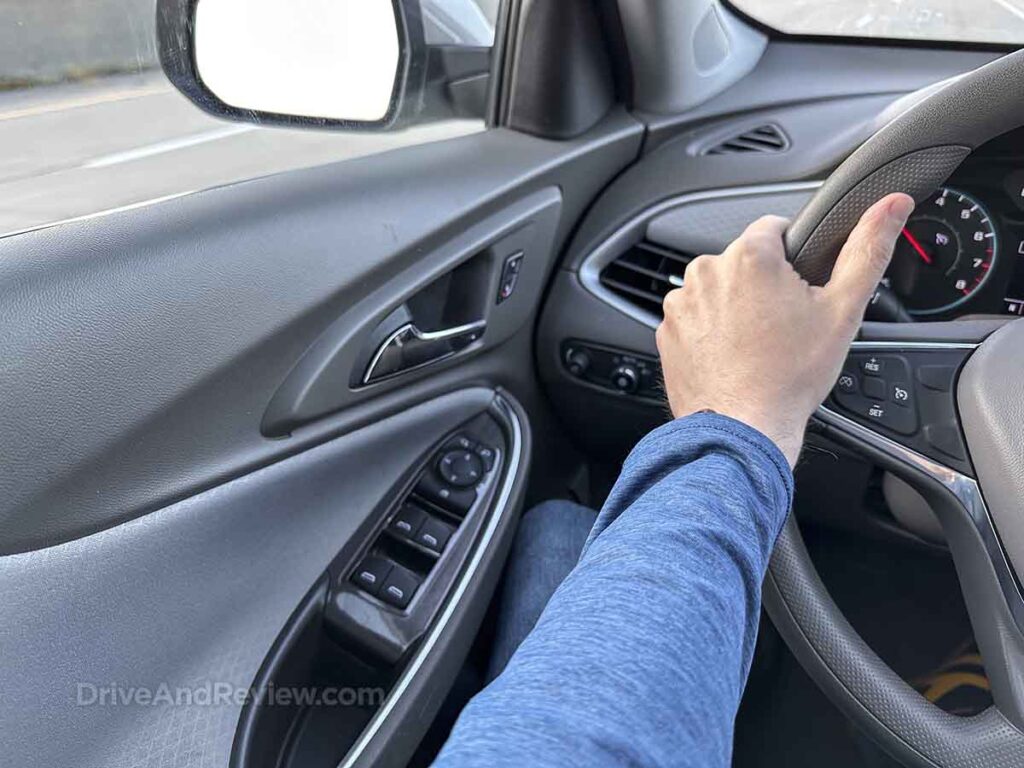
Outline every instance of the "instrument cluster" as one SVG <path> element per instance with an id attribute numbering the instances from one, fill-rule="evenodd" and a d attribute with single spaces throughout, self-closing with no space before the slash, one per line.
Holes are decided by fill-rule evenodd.
<path id="1" fill-rule="evenodd" d="M 1015 132 L 979 149 L 956 171 L 949 181 L 918 205 L 901 234 L 885 282 L 897 293 L 913 316 L 920 320 L 949 319 L 971 314 L 1003 314 L 1024 315 L 1024 158 L 1022 134 Z"/>

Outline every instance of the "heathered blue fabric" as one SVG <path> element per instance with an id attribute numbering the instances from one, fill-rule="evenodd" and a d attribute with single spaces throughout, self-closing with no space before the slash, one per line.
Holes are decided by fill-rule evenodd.
<path id="1" fill-rule="evenodd" d="M 539 620 L 501 674 L 467 705 L 435 764 L 443 768 L 516 766 L 729 766 L 734 720 L 752 657 L 760 609 L 760 589 L 772 547 L 791 505 L 793 480 L 786 458 L 766 436 L 736 420 L 714 414 L 696 414 L 664 425 L 646 436 L 633 450 L 590 535 L 577 564 L 552 597 Z"/>

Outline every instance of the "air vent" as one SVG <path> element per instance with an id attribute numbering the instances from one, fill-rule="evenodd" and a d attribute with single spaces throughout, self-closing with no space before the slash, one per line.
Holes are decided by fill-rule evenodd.
<path id="1" fill-rule="evenodd" d="M 600 282 L 607 289 L 637 306 L 657 316 L 662 317 L 662 301 L 669 291 L 681 285 L 686 266 L 695 257 L 645 241 L 638 243 L 605 267 L 600 274 Z"/>
<path id="2" fill-rule="evenodd" d="M 768 124 L 744 132 L 724 140 L 718 142 L 702 151 L 702 155 L 744 154 L 755 153 L 773 153 L 785 151 L 790 145 L 789 139 L 779 126 Z"/>

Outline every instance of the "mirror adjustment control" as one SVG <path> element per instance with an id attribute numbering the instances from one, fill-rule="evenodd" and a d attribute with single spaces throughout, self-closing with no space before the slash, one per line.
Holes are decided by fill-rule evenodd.
<path id="1" fill-rule="evenodd" d="M 472 450 L 452 450 L 444 453 L 438 463 L 438 471 L 441 476 L 448 484 L 457 488 L 467 488 L 475 485 L 481 480 L 484 471 L 482 459 Z"/>
<path id="2" fill-rule="evenodd" d="M 394 568 L 394 564 L 383 558 L 373 555 L 365 557 L 352 574 L 351 580 L 364 591 L 374 596 L 379 595 L 383 584 Z"/>
<path id="3" fill-rule="evenodd" d="M 403 609 L 407 607 L 421 584 L 419 577 L 412 572 L 401 566 L 395 565 L 383 583 L 379 596 L 381 600 L 397 608 Z"/>

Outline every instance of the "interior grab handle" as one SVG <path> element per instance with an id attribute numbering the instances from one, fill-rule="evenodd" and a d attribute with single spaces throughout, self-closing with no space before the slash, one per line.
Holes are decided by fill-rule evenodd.
<path id="1" fill-rule="evenodd" d="M 441 361 L 461 352 L 483 336 L 487 321 L 480 321 L 436 331 L 422 331 L 412 322 L 404 324 L 385 339 L 372 358 L 363 377 L 363 384 L 367 385 Z"/>

